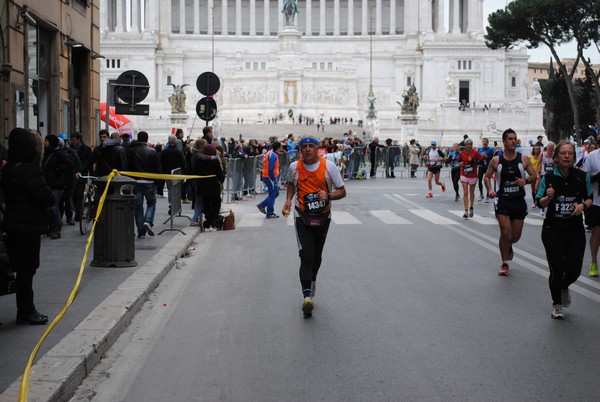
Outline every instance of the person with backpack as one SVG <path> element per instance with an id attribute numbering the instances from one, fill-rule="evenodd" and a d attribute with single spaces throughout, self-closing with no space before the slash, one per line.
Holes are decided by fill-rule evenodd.
<path id="1" fill-rule="evenodd" d="M 16 273 L 16 297 L 17 311 L 16 324 L 42 325 L 48 322 L 48 317 L 38 312 L 34 303 L 33 278 L 40 264 L 41 235 L 46 232 L 47 220 L 47 210 L 55 204 L 55 199 L 40 167 L 42 148 L 42 140 L 39 134 L 34 134 L 23 128 L 14 128 L 9 135 L 8 163 L 2 169 L 1 187 L 4 194 L 6 208 L 2 224 L 4 232 L 9 261 L 12 271 Z"/>

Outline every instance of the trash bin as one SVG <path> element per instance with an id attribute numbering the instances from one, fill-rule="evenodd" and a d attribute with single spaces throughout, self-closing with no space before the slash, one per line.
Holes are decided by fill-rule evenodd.
<path id="1" fill-rule="evenodd" d="M 134 188 L 136 180 L 123 176 L 116 176 L 111 180 L 102 211 L 95 228 L 94 245 L 94 258 L 90 265 L 100 267 L 129 267 L 136 266 L 135 255 L 135 199 Z M 95 183 L 98 187 L 97 193 L 96 206 L 107 185 L 107 176 L 96 179 Z"/>

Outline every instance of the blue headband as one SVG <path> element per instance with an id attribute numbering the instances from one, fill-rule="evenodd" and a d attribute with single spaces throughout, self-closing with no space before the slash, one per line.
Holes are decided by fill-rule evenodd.
<path id="1" fill-rule="evenodd" d="M 300 147 L 301 146 L 304 144 L 311 143 L 317 146 L 318 148 L 319 144 L 319 143 L 317 139 L 308 137 L 304 137 L 306 138 L 302 138 L 299 142 Z"/>

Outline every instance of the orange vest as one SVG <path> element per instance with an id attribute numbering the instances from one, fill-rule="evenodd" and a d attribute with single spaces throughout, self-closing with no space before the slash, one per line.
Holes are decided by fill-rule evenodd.
<path id="1" fill-rule="evenodd" d="M 303 160 L 299 160 L 297 164 L 297 197 L 300 210 L 304 212 L 327 214 L 331 208 L 328 200 L 320 200 L 317 194 L 320 190 L 329 191 L 326 180 L 327 164 L 327 160 L 320 157 L 320 164 L 316 171 L 312 172 L 305 169 Z"/>
<path id="2" fill-rule="evenodd" d="M 270 177 L 269 174 L 269 165 L 270 161 L 269 159 L 270 155 L 275 153 L 271 150 L 266 153 L 264 157 L 264 161 L 262 173 L 262 177 Z M 275 163 L 274 172 L 275 177 L 279 177 L 279 160 L 277 156 Z"/>

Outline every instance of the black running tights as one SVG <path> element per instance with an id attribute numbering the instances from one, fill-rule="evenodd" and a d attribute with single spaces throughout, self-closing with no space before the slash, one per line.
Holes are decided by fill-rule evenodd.
<path id="1" fill-rule="evenodd" d="M 300 217 L 295 218 L 295 226 L 299 250 L 299 254 L 301 262 L 299 273 L 300 280 L 303 291 L 311 288 L 311 281 L 316 280 L 317 275 L 322 261 L 322 254 L 324 247 L 329 226 L 331 220 L 327 219 L 326 223 L 321 227 L 310 227 L 305 225 Z"/>
<path id="2" fill-rule="evenodd" d="M 586 246 L 586 238 L 584 232 L 572 234 L 561 234 L 544 227 L 541 235 L 543 244 L 545 248 L 550 272 L 549 283 L 553 304 L 562 304 L 561 289 L 565 289 L 577 280 L 581 272 L 583 259 Z"/>

